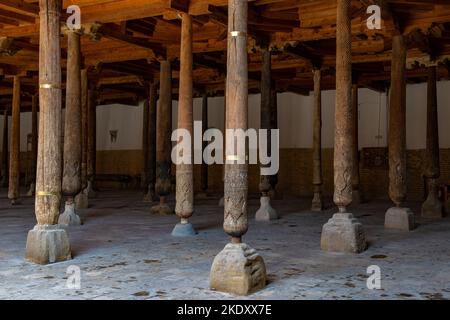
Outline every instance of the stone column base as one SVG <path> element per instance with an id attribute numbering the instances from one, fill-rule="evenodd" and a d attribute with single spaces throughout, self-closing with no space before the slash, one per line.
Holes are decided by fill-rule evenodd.
<path id="1" fill-rule="evenodd" d="M 174 228 L 171 234 L 175 237 L 189 237 L 194 236 L 198 234 L 195 230 L 192 224 L 188 222 L 183 223 L 183 222 L 179 223 L 174 227 Z"/>
<path id="2" fill-rule="evenodd" d="M 276 210 L 271 207 L 270 201 L 270 197 L 261 197 L 261 206 L 257 212 L 256 213 L 255 219 L 258 221 L 267 221 L 276 220 L 279 218 L 277 213 Z"/>
<path id="3" fill-rule="evenodd" d="M 95 198 L 97 197 L 97 193 L 95 192 L 93 188 L 93 184 L 92 181 L 88 181 L 87 186 L 85 191 L 87 194 L 89 198 Z"/>
<path id="4" fill-rule="evenodd" d="M 26 259 L 31 262 L 44 265 L 68 260 L 72 259 L 71 255 L 69 239 L 66 231 L 57 225 L 36 225 L 33 230 L 29 231 L 27 240 L 26 251 Z"/>
<path id="5" fill-rule="evenodd" d="M 324 207 L 322 199 L 322 195 L 319 193 L 314 193 L 314 198 L 313 196 L 311 211 L 316 212 L 320 212 L 324 210 Z"/>
<path id="6" fill-rule="evenodd" d="M 224 207 L 224 197 L 222 197 L 219 201 L 218 207 L 219 206 L 220 207 Z"/>
<path id="7" fill-rule="evenodd" d="M 351 213 L 336 213 L 323 227 L 321 239 L 321 249 L 325 251 L 349 253 L 361 253 L 367 249 L 367 244 L 364 230 L 362 224 L 355 219 Z"/>
<path id="8" fill-rule="evenodd" d="M 35 185 L 36 184 L 32 183 L 30 184 L 30 188 L 28 192 L 27 191 L 27 196 L 31 197 L 35 195 Z"/>
<path id="9" fill-rule="evenodd" d="M 21 204 L 21 203 L 20 199 L 11 199 L 10 203 L 12 206 L 16 206 Z"/>
<path id="10" fill-rule="evenodd" d="M 59 216 L 58 224 L 62 226 L 78 226 L 82 224 L 81 221 L 80 217 L 76 214 L 75 209 L 75 203 L 67 203 L 67 201 L 65 205 L 65 209 L 64 213 Z"/>
<path id="11" fill-rule="evenodd" d="M 149 211 L 153 214 L 160 215 L 173 215 L 175 214 L 173 210 L 165 203 L 161 204 L 161 203 L 157 205 L 152 207 Z"/>
<path id="12" fill-rule="evenodd" d="M 233 244 L 231 243 L 226 245 L 224 249 L 215 258 L 211 269 L 210 278 L 210 286 L 212 290 L 244 296 L 255 292 L 262 289 L 266 286 L 266 270 L 264 261 L 260 255 L 252 248 L 245 244 Z"/>
<path id="13" fill-rule="evenodd" d="M 75 208 L 78 209 L 88 209 L 89 207 L 89 199 L 88 194 L 86 189 L 83 189 L 75 198 Z"/>
<path id="14" fill-rule="evenodd" d="M 150 190 L 145 194 L 145 195 L 143 199 L 143 202 L 146 203 L 151 203 L 155 201 L 155 195 L 154 191 Z"/>
<path id="15" fill-rule="evenodd" d="M 386 213 L 385 220 L 385 229 L 393 229 L 406 231 L 410 231 L 415 229 L 415 218 L 414 214 L 410 209 L 406 208 L 393 207 L 389 209 Z"/>
<path id="16" fill-rule="evenodd" d="M 427 200 L 423 203 L 422 207 L 422 211 L 421 213 L 422 217 L 426 218 L 439 219 L 444 217 L 444 207 L 442 203 L 433 193 L 429 193 Z"/>

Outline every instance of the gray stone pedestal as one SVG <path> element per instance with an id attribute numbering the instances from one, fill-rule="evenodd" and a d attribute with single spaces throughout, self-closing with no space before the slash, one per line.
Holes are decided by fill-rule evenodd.
<path id="1" fill-rule="evenodd" d="M 325 251 L 349 253 L 361 253 L 367 249 L 367 244 L 364 230 L 362 224 L 355 219 L 351 213 L 336 213 L 323 227 L 321 239 L 321 249 Z"/>
<path id="2" fill-rule="evenodd" d="M 319 212 L 323 211 L 324 208 L 322 199 L 322 195 L 319 193 L 314 193 L 314 196 L 312 202 L 311 211 L 315 212 Z"/>
<path id="3" fill-rule="evenodd" d="M 147 193 L 146 193 L 144 197 L 143 202 L 147 203 L 151 203 L 154 202 L 155 198 L 155 194 L 154 190 L 153 190 L 149 188 Z"/>
<path id="4" fill-rule="evenodd" d="M 385 220 L 385 229 L 393 229 L 406 231 L 410 231 L 415 229 L 415 218 L 414 214 L 410 209 L 406 208 L 393 207 L 389 209 L 386 213 Z"/>
<path id="5" fill-rule="evenodd" d="M 427 218 L 438 219 L 443 218 L 445 209 L 441 201 L 437 197 L 435 193 L 431 192 L 430 192 L 428 196 L 426 201 L 423 203 L 422 208 L 422 217 Z"/>
<path id="6" fill-rule="evenodd" d="M 97 197 L 97 195 L 93 188 L 93 184 L 92 181 L 88 181 L 87 184 L 86 190 L 85 191 L 87 194 L 89 198 L 93 198 Z"/>
<path id="7" fill-rule="evenodd" d="M 197 235 L 197 233 L 194 228 L 192 224 L 187 221 L 183 221 L 183 220 L 175 226 L 172 232 L 172 236 L 177 237 L 191 237 Z"/>
<path id="8" fill-rule="evenodd" d="M 224 249 L 215 258 L 211 269 L 210 280 L 210 286 L 212 290 L 244 296 L 262 289 L 266 286 L 266 270 L 264 262 L 261 256 L 252 248 L 245 244 L 233 244 L 231 243 L 226 245 Z"/>
<path id="9" fill-rule="evenodd" d="M 160 215 L 173 215 L 176 213 L 165 203 L 161 204 L 161 203 L 157 205 L 152 207 L 149 211 L 153 214 Z"/>
<path id="10" fill-rule="evenodd" d="M 44 265 L 64 261 L 71 259 L 71 255 L 69 239 L 66 231 L 57 225 L 36 225 L 33 230 L 29 231 L 27 240 L 26 251 L 26 259 L 31 262 Z"/>
<path id="11" fill-rule="evenodd" d="M 82 224 L 81 221 L 80 217 L 76 214 L 75 209 L 75 202 L 69 203 L 66 202 L 65 206 L 65 210 L 64 213 L 59 216 L 59 220 L 58 221 L 59 225 L 64 226 L 78 226 Z"/>
<path id="12" fill-rule="evenodd" d="M 222 198 L 219 200 L 219 202 L 218 206 L 220 207 L 224 207 L 224 197 L 220 197 Z"/>
<path id="13" fill-rule="evenodd" d="M 75 198 L 75 208 L 78 209 L 88 209 L 89 205 L 89 200 L 88 193 L 86 189 L 83 189 Z"/>
<path id="14" fill-rule="evenodd" d="M 275 220 L 279 218 L 277 213 L 276 210 L 271 207 L 270 201 L 270 197 L 261 197 L 261 205 L 259 209 L 256 213 L 255 219 L 258 221 L 268 221 Z"/>

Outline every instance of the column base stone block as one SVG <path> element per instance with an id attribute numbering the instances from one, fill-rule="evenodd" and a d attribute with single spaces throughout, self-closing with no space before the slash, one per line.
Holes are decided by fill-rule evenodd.
<path id="1" fill-rule="evenodd" d="M 336 213 L 323 227 L 321 239 L 321 247 L 322 251 L 349 253 L 359 253 L 364 252 L 367 248 L 367 244 L 364 230 L 362 224 L 357 221 L 351 213 Z"/>
<path id="2" fill-rule="evenodd" d="M 172 232 L 172 236 L 177 237 L 190 237 L 194 236 L 198 234 L 191 223 L 178 223 L 174 228 Z"/>
<path id="3" fill-rule="evenodd" d="M 36 184 L 32 183 L 30 184 L 30 188 L 28 192 L 27 191 L 27 196 L 29 197 L 33 197 L 35 194 L 35 185 Z"/>
<path id="4" fill-rule="evenodd" d="M 224 197 L 220 197 L 222 198 L 219 200 L 219 202 L 218 206 L 220 207 L 224 207 Z"/>
<path id="5" fill-rule="evenodd" d="M 443 205 L 441 201 L 435 196 L 430 194 L 427 199 L 423 204 L 422 207 L 422 211 L 421 213 L 422 217 L 427 218 L 436 219 L 440 219 L 444 217 L 444 212 L 445 210 Z"/>
<path id="6" fill-rule="evenodd" d="M 27 239 L 26 252 L 26 259 L 31 262 L 43 265 L 70 260 L 72 260 L 69 239 L 67 233 L 60 225 L 36 225 L 33 230 L 29 231 Z"/>
<path id="7" fill-rule="evenodd" d="M 212 290 L 243 296 L 248 295 L 262 289 L 266 286 L 266 270 L 263 258 L 252 248 L 245 244 L 233 244 L 231 243 L 226 245 L 224 249 L 215 257 L 211 270 L 210 277 L 210 286 Z"/>
<path id="8" fill-rule="evenodd" d="M 151 213 L 157 215 L 173 215 L 176 213 L 166 204 L 159 204 L 157 205 L 152 207 L 150 210 Z"/>
<path id="9" fill-rule="evenodd" d="M 386 213 L 385 220 L 385 229 L 393 229 L 405 231 L 410 231 L 415 229 L 415 217 L 413 212 L 408 208 L 404 208 L 394 207 L 389 209 Z"/>
<path id="10" fill-rule="evenodd" d="M 271 206 L 270 201 L 270 197 L 261 197 L 261 205 L 259 209 L 256 213 L 255 219 L 258 221 L 268 221 L 275 220 L 279 219 L 278 215 L 275 209 Z"/>
<path id="11" fill-rule="evenodd" d="M 76 214 L 75 209 L 75 203 L 67 204 L 66 202 L 64 213 L 59 216 L 58 224 L 62 226 L 78 226 L 82 225 L 81 218 Z"/>
<path id="12" fill-rule="evenodd" d="M 88 194 L 86 189 L 82 191 L 75 197 L 75 208 L 78 209 L 88 209 L 89 207 L 89 199 Z"/>
<path id="13" fill-rule="evenodd" d="M 321 194 L 317 193 L 315 193 L 312 202 L 311 211 L 316 212 L 321 212 L 325 209 L 324 208 L 323 202 Z"/>

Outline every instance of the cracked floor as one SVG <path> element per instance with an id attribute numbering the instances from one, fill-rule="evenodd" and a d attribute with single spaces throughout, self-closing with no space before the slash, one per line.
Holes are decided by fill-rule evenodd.
<path id="1" fill-rule="evenodd" d="M 139 192 L 101 192 L 97 199 L 91 200 L 91 208 L 80 212 L 85 225 L 69 229 L 73 260 L 48 266 L 38 266 L 24 261 L 24 255 L 27 233 L 35 224 L 32 198 L 24 198 L 19 206 L 11 207 L 3 190 L 0 197 L 0 299 L 229 299 L 242 298 L 209 290 L 209 272 L 214 256 L 223 249 L 228 240 L 222 229 L 223 209 L 217 206 L 218 199 L 197 200 L 195 216 L 191 220 L 200 234 L 193 238 L 173 238 L 170 233 L 177 220 L 175 216 L 164 217 L 149 215 L 149 204 L 144 204 Z M 364 225 L 370 246 L 369 250 L 359 255 L 336 254 L 323 252 L 319 249 L 321 226 L 332 216 L 333 208 L 321 213 L 309 212 L 309 199 L 286 199 L 273 204 L 281 216 L 280 220 L 268 223 L 255 222 L 253 218 L 259 200 L 251 198 L 249 209 L 250 228 L 244 240 L 264 257 L 268 274 L 267 288 L 243 299 L 450 299 L 450 217 L 437 221 L 422 220 L 418 217 L 419 227 L 411 233 L 384 230 L 383 225 L 384 213 L 390 205 L 387 201 L 374 201 L 351 209 Z M 380 266 L 381 273 L 381 290 L 368 290 L 367 285 L 367 268 L 372 265 Z M 78 266 L 81 272 L 81 289 L 67 289 L 68 276 L 67 271 L 69 266 Z M 420 203 L 409 203 L 415 213 L 419 213 Z"/>

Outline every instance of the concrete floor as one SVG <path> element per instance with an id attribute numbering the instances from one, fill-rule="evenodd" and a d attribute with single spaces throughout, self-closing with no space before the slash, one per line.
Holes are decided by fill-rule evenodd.
<path id="1" fill-rule="evenodd" d="M 217 199 L 197 201 L 195 216 L 192 220 L 200 234 L 193 239 L 177 239 L 169 235 L 177 220 L 175 216 L 168 217 L 152 216 L 148 212 L 149 205 L 141 202 L 142 197 L 136 192 L 101 192 L 98 198 L 91 202 L 93 208 L 80 212 L 86 225 L 70 229 L 69 233 L 74 257 L 72 261 L 46 266 L 33 265 L 23 259 L 27 233 L 34 225 L 33 199 L 26 197 L 18 207 L 11 207 L 3 190 L 0 195 L 0 299 L 232 299 L 236 297 L 208 290 L 209 272 L 213 258 L 224 247 L 228 240 L 222 229 L 223 209 L 217 207 Z M 250 202 L 250 229 L 244 240 L 259 252 L 265 260 L 269 279 L 268 287 L 247 299 L 450 299 L 450 218 L 439 221 L 421 221 L 418 229 L 410 233 L 383 230 L 384 213 L 389 206 L 389 202 L 370 202 L 351 210 L 364 225 L 370 244 L 369 250 L 359 255 L 334 254 L 321 252 L 319 246 L 322 225 L 330 218 L 334 210 L 329 210 L 321 214 L 308 212 L 309 199 L 286 199 L 274 203 L 282 218 L 272 223 L 257 223 L 252 219 L 258 203 L 257 199 Z M 369 290 L 366 285 L 367 269 L 371 264 L 381 267 L 382 290 Z M 81 289 L 66 289 L 67 268 L 74 265 L 81 269 Z M 420 203 L 413 203 L 409 205 L 417 214 Z"/>

